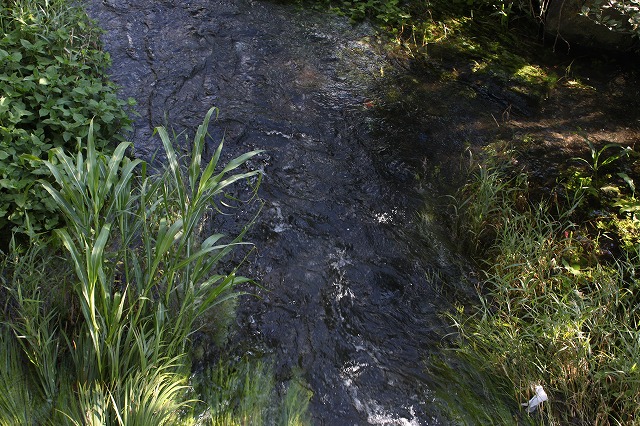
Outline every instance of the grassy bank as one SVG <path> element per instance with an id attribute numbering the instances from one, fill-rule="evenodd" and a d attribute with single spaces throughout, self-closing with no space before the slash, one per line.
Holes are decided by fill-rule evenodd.
<path id="1" fill-rule="evenodd" d="M 541 48 L 539 40 L 539 27 L 542 18 L 524 2 L 517 3 L 499 0 L 458 0 L 404 1 L 364 0 L 349 1 L 331 0 L 297 0 L 303 5 L 333 12 L 350 18 L 354 23 L 368 20 L 388 42 L 386 46 L 392 56 L 404 57 L 439 72 L 443 81 L 457 80 L 470 81 L 480 77 L 536 101 L 546 97 L 558 82 L 559 76 L 530 59 L 535 54 L 543 57 L 549 53 Z M 442 67 L 441 58 L 446 58 L 447 67 Z"/>
<path id="2" fill-rule="evenodd" d="M 191 338 L 200 321 L 212 318 L 211 313 L 235 296 L 234 287 L 248 279 L 221 270 L 222 263 L 235 247 L 243 245 L 242 234 L 231 239 L 219 234 L 203 234 L 204 220 L 218 210 L 218 200 L 229 185 L 258 179 L 258 172 L 240 170 L 257 152 L 247 153 L 218 168 L 221 145 L 209 163 L 202 163 L 202 151 L 212 109 L 198 130 L 187 163 L 178 157 L 164 128 L 158 129 L 169 162 L 161 174 L 146 176 L 147 164 L 124 156 L 128 143 L 121 143 L 110 156 L 96 151 L 90 129 L 85 149 L 72 156 L 53 149 L 50 161 L 43 161 L 55 180 L 41 182 L 64 216 L 66 226 L 56 229 L 52 239 L 31 240 L 28 249 L 12 247 L 1 263 L 3 309 L 0 349 L 0 424 L 244 424 L 249 417 L 256 424 L 268 424 L 266 415 L 286 415 L 284 424 L 303 424 L 308 395 L 305 388 L 295 383 L 286 395 L 276 396 L 267 366 L 246 363 L 246 367 L 229 366 L 191 377 Z M 282 399 L 283 409 L 275 408 Z M 215 330 L 216 323 L 206 325 Z"/>
<path id="3" fill-rule="evenodd" d="M 638 227 L 634 213 L 619 207 L 635 200 L 633 192 L 622 182 L 617 200 L 606 201 L 604 194 L 619 182 L 600 168 L 600 185 L 594 187 L 594 167 L 573 170 L 583 178 L 578 186 L 573 177 L 560 183 L 551 197 L 535 201 L 530 198 L 526 175 L 510 166 L 515 163 L 499 149 L 476 164 L 471 183 L 458 195 L 458 230 L 461 240 L 473 247 L 472 253 L 480 262 L 482 273 L 476 284 L 479 299 L 467 306 L 461 306 L 450 317 L 458 332 L 449 361 L 433 361 L 431 369 L 456 383 L 443 385 L 441 394 L 453 417 L 466 424 L 490 421 L 495 424 L 530 423 L 536 424 L 633 425 L 640 419 L 640 328 L 640 282 L 636 274 L 640 265 L 639 240 L 628 235 Z M 536 412 L 528 413 L 521 405 L 533 397 L 536 384 L 544 387 L 549 399 Z M 609 166 L 620 167 L 620 148 L 609 147 Z M 610 242 L 616 240 L 617 254 L 612 256 Z M 597 200 L 599 211 L 592 215 Z"/>

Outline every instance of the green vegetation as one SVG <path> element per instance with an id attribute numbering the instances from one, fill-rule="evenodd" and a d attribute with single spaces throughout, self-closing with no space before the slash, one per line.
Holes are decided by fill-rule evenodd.
<path id="1" fill-rule="evenodd" d="M 134 101 L 125 102 L 117 98 L 115 86 L 104 78 L 105 69 L 109 64 L 109 56 L 99 49 L 99 31 L 94 27 L 80 7 L 63 0 L 38 1 L 34 0 L 11 0 L 0 3 L 0 61 L 3 65 L 0 71 L 0 229 L 6 234 L 11 230 L 32 233 L 52 229 L 59 225 L 60 217 L 56 214 L 53 201 L 35 180 L 48 174 L 41 162 L 26 159 L 25 155 L 46 159 L 47 151 L 57 147 L 73 151 L 81 140 L 86 140 L 89 128 L 89 121 L 93 119 L 95 144 L 99 149 L 107 149 L 108 143 L 120 139 L 119 135 L 130 123 L 125 107 Z"/>
<path id="2" fill-rule="evenodd" d="M 401 25 L 410 15 L 405 3 L 398 0 L 300 0 L 296 0 L 297 3 L 311 5 L 320 10 L 327 10 L 342 16 L 347 16 L 354 22 L 360 21 L 364 19 L 370 19 L 375 22 L 393 26 Z"/>
<path id="3" fill-rule="evenodd" d="M 479 303 L 461 307 L 450 316 L 458 331 L 450 361 L 435 360 L 430 368 L 446 377 L 457 376 L 456 383 L 483 382 L 484 387 L 467 389 L 463 395 L 452 393 L 451 384 L 442 384 L 442 396 L 455 418 L 469 425 L 479 421 L 508 424 L 505 419 L 519 417 L 520 421 L 549 424 L 636 424 L 640 416 L 640 370 L 638 364 L 640 357 L 640 281 L 637 276 L 640 260 L 637 237 L 631 244 L 617 244 L 618 255 L 613 258 L 606 247 L 612 240 L 629 241 L 615 224 L 631 223 L 637 231 L 635 212 L 619 211 L 617 204 L 634 196 L 621 187 L 616 200 L 609 199 L 598 191 L 597 219 L 593 221 L 596 206 L 591 198 L 593 187 L 561 185 L 555 191 L 566 196 L 555 201 L 534 201 L 529 199 L 526 174 L 513 168 L 509 150 L 504 157 L 501 149 L 492 152 L 481 161 L 471 183 L 458 196 L 458 232 L 462 239 L 473 243 L 475 255 L 482 259 L 484 274 L 477 284 Z M 606 174 L 606 166 L 623 166 L 618 161 L 629 152 L 607 146 L 598 150 L 591 145 L 593 155 L 587 162 L 590 167 L 577 170 L 592 182 L 599 181 L 599 191 L 605 189 L 604 179 L 613 179 L 613 174 Z M 529 416 L 519 405 L 532 398 L 534 385 L 542 385 L 550 397 L 537 412 Z"/>
<path id="4" fill-rule="evenodd" d="M 78 5 L 64 0 L 14 0 L 1 3 L 0 85 L 0 230 L 15 237 L 0 244 L 7 247 L 0 255 L 0 424 L 108 425 L 113 424 L 214 424 L 270 424 L 274 418 L 286 425 L 309 424 L 305 413 L 311 394 L 295 376 L 286 389 L 275 388 L 272 369 L 263 361 L 248 358 L 236 366 L 229 355 L 222 355 L 219 366 L 193 375 L 191 361 L 204 365 L 203 350 L 192 342 L 193 332 L 206 333 L 222 354 L 236 308 L 236 285 L 250 281 L 237 275 L 229 257 L 236 247 L 249 245 L 242 241 L 246 228 L 233 238 L 206 233 L 204 223 L 219 211 L 218 203 L 232 185 L 247 184 L 255 190 L 260 180 L 259 172 L 246 170 L 246 162 L 258 153 L 250 152 L 219 166 L 222 144 L 207 163 L 202 155 L 209 122 L 215 110 L 210 110 L 196 133 L 188 156 L 179 156 L 165 128 L 157 128 L 167 159 L 167 166 L 152 175 L 146 162 L 128 157 L 131 145 L 121 140 L 130 123 L 126 110 L 134 102 L 118 100 L 115 87 L 105 76 L 110 57 L 100 50 L 99 31 Z"/>
<path id="5" fill-rule="evenodd" d="M 205 233 L 203 222 L 216 212 L 216 202 L 231 184 L 259 183 L 259 173 L 244 169 L 256 152 L 247 153 L 218 168 L 222 144 L 207 164 L 201 156 L 212 109 L 197 131 L 189 157 L 179 157 L 165 128 L 158 129 L 169 163 L 160 173 L 151 175 L 145 162 L 126 157 L 131 144 L 120 143 L 129 123 L 126 106 L 104 75 L 110 58 L 99 49 L 98 32 L 81 9 L 63 0 L 13 0 L 0 4 L 0 61 L 0 230 L 26 234 L 28 249 L 14 242 L 0 259 L 0 320 L 0 424 L 309 424 L 306 412 L 311 392 L 294 376 L 287 389 L 276 389 L 268 362 L 251 359 L 220 363 L 192 376 L 191 359 L 199 359 L 190 337 L 206 321 L 211 338 L 222 345 L 233 311 L 236 285 L 250 281 L 224 262 L 234 249 L 244 245 L 242 232 L 235 238 Z M 639 417 L 640 383 L 639 281 L 640 253 L 635 183 L 623 169 L 612 173 L 610 167 L 631 156 L 633 151 L 589 144 L 591 155 L 557 190 L 561 201 L 530 201 L 526 175 L 501 163 L 482 163 L 472 183 L 459 194 L 457 232 L 484 261 L 484 276 L 477 282 L 479 303 L 462 306 L 450 316 L 458 331 L 450 359 L 433 361 L 431 369 L 450 380 L 440 394 L 454 419 L 466 424 L 528 422 L 587 424 L 634 424 Z M 558 78 L 510 51 L 514 36 L 505 31 L 521 13 L 539 19 L 526 1 L 441 1 L 323 0 L 315 3 L 356 20 L 369 18 L 387 29 L 395 47 L 422 61 L 441 54 L 457 54 L 463 67 L 440 70 L 443 81 L 474 73 L 488 76 L 517 91 L 540 99 L 557 84 Z M 528 401 L 536 384 L 543 384 L 550 398 L 534 415 L 526 415 L 518 404 Z M 636 16 L 635 2 L 613 2 Z"/>
<path id="6" fill-rule="evenodd" d="M 405 1 L 395 0 L 307 0 L 297 0 L 300 2 L 313 4 L 317 7 L 328 9 L 342 15 L 348 16 L 354 21 L 369 19 L 377 23 L 398 28 L 403 26 L 414 27 L 425 20 L 443 12 L 451 16 L 493 16 L 503 27 L 508 27 L 512 21 L 524 18 L 532 22 L 542 24 L 550 1 L 510 0 L 430 0 L 426 1 L 412 0 Z M 640 0 L 590 0 L 583 2 L 581 14 L 606 27 L 613 31 L 640 34 Z"/>
<path id="7" fill-rule="evenodd" d="M 605 26 L 611 30 L 616 31 L 630 33 L 640 36 L 640 0 L 590 0 L 583 5 L 581 13 L 598 23 Z"/>
<path id="8" fill-rule="evenodd" d="M 457 196 L 454 228 L 463 249 L 478 262 L 479 276 L 470 275 L 467 286 L 477 289 L 477 299 L 467 301 L 448 314 L 455 331 L 444 359 L 431 359 L 428 367 L 439 384 L 438 397 L 455 424 L 639 424 L 640 412 L 640 330 L 640 291 L 637 273 L 640 263 L 639 203 L 635 194 L 634 174 L 625 168 L 637 155 L 631 150 L 615 145 L 600 145 L 586 139 L 590 154 L 568 170 L 552 191 L 543 197 L 530 191 L 529 175 L 513 166 L 520 163 L 516 153 L 495 144 L 475 167 L 471 182 Z M 439 72 L 443 84 L 459 79 L 472 93 L 490 85 L 495 94 L 515 93 L 535 102 L 544 99 L 560 85 L 585 91 L 596 90 L 570 79 L 571 65 L 564 76 L 555 75 L 536 39 L 544 11 L 527 1 L 405 1 L 391 5 L 399 10 L 385 9 L 378 1 L 315 1 L 355 20 L 367 18 L 388 36 L 387 48 L 429 71 Z M 535 385 L 543 385 L 550 399 L 531 415 L 520 405 L 533 398 Z M 379 104 L 410 101 L 420 95 L 420 90 L 391 93 L 396 86 L 388 84 L 390 96 Z"/>
<path id="9" fill-rule="evenodd" d="M 51 161 L 43 161 L 56 182 L 42 184 L 64 216 L 67 227 L 55 229 L 55 235 L 68 254 L 59 260 L 67 265 L 56 284 L 66 306 L 60 306 L 46 296 L 49 292 L 47 268 L 52 259 L 44 242 L 33 241 L 26 253 L 21 253 L 14 247 L 4 264 L 7 309 L 2 337 L 7 359 L 14 360 L 6 372 L 20 378 L 17 382 L 6 380 L 2 395 L 19 394 L 5 402 L 1 413 L 22 413 L 24 406 L 37 408 L 19 423 L 68 423 L 115 424 L 120 418 L 125 425 L 137 418 L 154 425 L 170 422 L 189 401 L 184 397 L 189 370 L 185 352 L 195 319 L 226 296 L 235 283 L 247 280 L 234 275 L 215 275 L 212 268 L 240 241 L 220 244 L 221 234 L 205 238 L 197 230 L 209 205 L 225 186 L 254 173 L 225 176 L 255 153 L 235 160 L 214 177 L 217 156 L 202 173 L 200 166 L 203 143 L 210 113 L 198 132 L 187 177 L 163 128 L 159 130 L 170 163 L 167 171 L 158 177 L 146 177 L 146 164 L 123 156 L 129 144 L 122 142 L 110 156 L 97 152 L 90 128 L 86 149 L 71 157 L 58 148 L 52 151 Z"/>
<path id="10" fill-rule="evenodd" d="M 389 41 L 387 48 L 439 72 L 442 80 L 474 80 L 479 77 L 491 79 L 492 83 L 538 101 L 545 98 L 558 83 L 559 77 L 540 63 L 546 55 L 536 39 L 540 18 L 539 13 L 529 7 L 529 2 L 477 0 L 473 1 L 462 0 L 450 1 L 441 0 L 394 2 L 371 0 L 338 1 L 318 0 L 301 3 L 350 17 L 354 21 L 369 19 Z M 446 68 L 438 60 L 444 56 L 452 67 Z M 531 60 L 532 52 L 539 52 L 538 60 Z M 518 23 L 516 31 L 511 28 L 514 22 Z"/>
<path id="11" fill-rule="evenodd" d="M 203 399 L 198 411 L 203 413 L 202 418 L 205 424 L 225 426 L 242 425 L 307 425 L 311 423 L 307 415 L 307 409 L 311 393 L 297 377 L 292 378 L 282 395 L 277 395 L 274 379 L 270 366 L 261 361 L 252 361 L 243 360 L 236 365 L 231 365 L 227 363 L 220 363 L 216 366 L 210 366 L 205 373 L 197 376 L 197 382 L 194 387 L 197 393 Z M 273 402 L 279 400 L 279 405 Z"/>
<path id="12" fill-rule="evenodd" d="M 470 182 L 456 197 L 453 227 L 463 250 L 479 262 L 480 277 L 470 276 L 468 286 L 477 288 L 477 297 L 447 315 L 457 331 L 451 338 L 452 349 L 445 350 L 446 358 L 429 360 L 429 369 L 439 383 L 438 397 L 452 421 L 463 424 L 638 424 L 640 392 L 640 333 L 639 288 L 637 272 L 640 267 L 638 205 L 633 178 L 628 166 L 637 156 L 632 150 L 615 145 L 599 145 L 585 138 L 591 156 L 577 160 L 546 198 L 530 193 L 529 176 L 512 165 L 520 163 L 517 154 L 503 145 L 494 144 L 477 164 Z M 576 88 L 576 82 L 550 72 L 542 50 L 527 35 L 535 36 L 542 12 L 529 6 L 535 3 L 506 1 L 418 2 L 402 2 L 402 19 L 381 19 L 372 2 L 357 2 L 370 10 L 366 16 L 388 31 L 392 46 L 430 70 L 439 71 L 443 85 L 451 80 L 478 81 L 535 100 L 542 100 L 561 83 Z M 543 385 L 550 399 L 531 415 L 521 405 L 534 396 L 535 385 Z M 354 2 L 333 2 L 346 13 L 345 4 Z"/>
<path id="13" fill-rule="evenodd" d="M 235 392 L 244 392 L 248 400 L 263 398 L 250 406 L 252 411 L 271 409 L 269 370 L 258 366 L 252 373 L 214 374 L 208 379 L 220 384 L 218 393 L 207 392 L 207 405 L 196 410 L 196 401 L 202 397 L 191 390 L 190 338 L 200 318 L 234 296 L 233 287 L 248 280 L 234 273 L 221 273 L 221 262 L 240 244 L 244 231 L 230 241 L 220 234 L 203 234 L 203 220 L 217 210 L 218 200 L 228 186 L 245 181 L 256 186 L 260 179 L 257 171 L 239 171 L 257 152 L 246 153 L 218 168 L 222 143 L 209 163 L 203 163 L 202 153 L 212 108 L 196 133 L 190 155 L 185 161 L 177 156 L 165 128 L 157 128 L 169 163 L 161 174 L 147 176 L 147 163 L 124 156 L 129 144 L 122 142 L 110 156 L 96 151 L 91 124 L 85 149 L 70 157 L 59 148 L 52 151 L 50 161 L 41 161 L 55 179 L 40 181 L 65 219 L 66 227 L 56 229 L 53 240 L 33 240 L 25 251 L 14 246 L 4 259 L 0 273 L 4 290 L 1 337 L 0 424 L 194 424 L 205 412 L 214 414 L 211 424 L 244 424 L 244 420 L 230 421 L 236 416 L 246 416 L 246 412 L 211 402 L 214 395 L 224 399 L 225 382 L 244 376 L 248 381 L 241 386 L 234 385 Z M 307 394 L 294 390 L 288 407 L 295 414 L 287 424 L 302 424 Z"/>

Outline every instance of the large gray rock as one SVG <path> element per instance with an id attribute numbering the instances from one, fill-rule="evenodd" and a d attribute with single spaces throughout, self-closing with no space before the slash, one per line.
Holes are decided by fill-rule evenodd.
<path id="1" fill-rule="evenodd" d="M 574 44 L 588 47 L 601 48 L 611 50 L 627 50 L 633 47 L 634 40 L 631 35 L 610 30 L 605 26 L 599 24 L 580 14 L 582 7 L 586 2 L 583 0 L 550 0 L 545 19 L 545 30 L 547 34 L 554 38 L 558 47 L 560 43 L 570 46 Z M 608 10 L 612 18 L 625 19 L 612 15 L 618 12 Z"/>

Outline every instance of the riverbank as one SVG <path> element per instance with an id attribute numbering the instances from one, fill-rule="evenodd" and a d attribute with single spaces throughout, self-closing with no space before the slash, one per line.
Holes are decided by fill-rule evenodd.
<path id="1" fill-rule="evenodd" d="M 427 182 L 437 180 L 448 186 L 457 175 L 442 173 L 444 167 L 468 170 L 469 181 L 457 193 L 451 211 L 451 225 L 461 250 L 476 260 L 478 267 L 465 283 L 478 297 L 459 303 L 455 310 L 446 314 L 458 332 L 448 341 L 450 357 L 430 359 L 429 368 L 439 384 L 439 395 L 452 420 L 466 424 L 478 424 L 489 421 L 495 424 L 635 424 L 638 417 L 639 382 L 638 285 L 634 274 L 640 264 L 638 253 L 640 245 L 635 185 L 640 177 L 635 147 L 640 140 L 638 57 L 607 52 L 583 52 L 576 46 L 571 54 L 552 52 L 534 39 L 520 39 L 485 16 L 476 16 L 475 21 L 453 16 L 451 21 L 432 22 L 434 26 L 449 27 L 449 33 L 422 45 L 397 37 L 401 60 L 426 73 L 439 75 L 443 85 L 453 80 L 468 88 L 467 97 L 491 96 L 503 103 L 503 111 L 486 113 L 482 126 L 493 120 L 494 129 L 486 131 L 484 140 L 466 140 L 466 148 L 432 161 L 439 172 L 425 174 Z M 542 385 L 549 400 L 530 413 L 521 405 L 535 396 L 535 387 Z M 452 294 L 464 294 L 457 283 L 451 289 Z M 432 211 L 424 214 L 425 220 L 434 221 Z M 433 93 L 424 89 L 419 96 L 427 97 Z"/>

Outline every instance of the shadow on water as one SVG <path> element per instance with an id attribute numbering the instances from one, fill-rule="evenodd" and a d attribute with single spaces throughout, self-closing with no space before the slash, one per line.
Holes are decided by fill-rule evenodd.
<path id="1" fill-rule="evenodd" d="M 314 394 L 311 407 L 315 424 L 440 424 L 444 421 L 434 402 L 423 360 L 434 353 L 448 329 L 438 314 L 452 303 L 441 292 L 442 281 L 457 282 L 460 272 L 437 223 L 431 224 L 429 241 L 417 238 L 416 213 L 429 189 L 419 185 L 416 176 L 433 176 L 436 162 L 459 156 L 465 144 L 482 139 L 492 125 L 491 113 L 500 114 L 504 107 L 494 100 L 465 95 L 467 86 L 456 83 L 445 84 L 423 70 L 417 73 L 396 67 L 380 52 L 369 27 L 353 27 L 343 20 L 272 3 L 243 0 L 146 1 L 96 0 L 89 2 L 89 13 L 106 29 L 105 44 L 113 59 L 112 78 L 139 103 L 133 138 L 138 155 L 150 158 L 159 145 L 152 141 L 152 127 L 170 122 L 178 131 L 194 129 L 212 104 L 220 108 L 218 124 L 209 128 L 215 142 L 225 136 L 225 155 L 231 157 L 254 148 L 267 151 L 256 165 L 265 171 L 260 193 L 266 204 L 248 239 L 258 247 L 247 273 L 261 283 L 260 298 L 246 298 L 240 311 L 241 337 L 275 356 L 281 377 L 294 368 L 302 370 Z M 219 226 L 232 227 L 221 219 Z"/>

